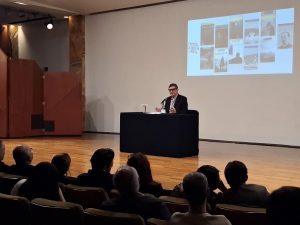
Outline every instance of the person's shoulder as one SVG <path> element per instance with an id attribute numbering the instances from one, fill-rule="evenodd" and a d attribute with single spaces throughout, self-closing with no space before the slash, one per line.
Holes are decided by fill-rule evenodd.
<path id="1" fill-rule="evenodd" d="M 185 99 L 186 101 L 187 97 L 186 96 L 178 94 L 178 97 L 182 99 Z"/>
<path id="2" fill-rule="evenodd" d="M 231 225 L 230 221 L 223 215 L 209 215 L 207 218 L 207 220 L 211 221 L 213 224 L 218 225 Z"/>
<path id="3" fill-rule="evenodd" d="M 174 212 L 176 213 L 173 213 L 170 219 L 172 221 L 173 221 L 183 218 L 185 215 L 185 213 L 178 212 Z"/>

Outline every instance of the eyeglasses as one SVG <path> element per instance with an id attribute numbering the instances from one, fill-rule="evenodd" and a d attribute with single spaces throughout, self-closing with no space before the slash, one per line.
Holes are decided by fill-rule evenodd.
<path id="1" fill-rule="evenodd" d="M 172 91 L 177 90 L 177 88 L 170 88 L 167 90 Z"/>

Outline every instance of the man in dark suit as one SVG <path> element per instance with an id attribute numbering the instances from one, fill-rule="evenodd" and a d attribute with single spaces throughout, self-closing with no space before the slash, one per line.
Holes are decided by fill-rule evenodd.
<path id="1" fill-rule="evenodd" d="M 178 88 L 177 84 L 173 83 L 172 82 L 169 86 L 168 91 L 169 89 L 170 96 L 163 100 L 161 104 L 162 104 L 162 107 L 160 108 L 156 108 L 157 111 L 164 111 L 164 109 L 166 113 L 186 113 L 188 110 L 188 106 L 187 99 L 186 97 L 179 94 L 178 93 Z"/>
<path id="2" fill-rule="evenodd" d="M 246 166 L 243 162 L 239 161 L 232 161 L 227 164 L 224 171 L 226 180 L 230 187 L 224 194 L 221 200 L 222 203 L 226 204 L 230 204 L 243 206 L 254 207 L 265 207 L 269 194 L 265 186 L 254 184 L 245 184 L 248 179 L 248 171 Z"/>
<path id="3" fill-rule="evenodd" d="M 137 171 L 132 167 L 126 165 L 120 167 L 116 172 L 114 176 L 114 184 L 116 188 L 120 195 L 119 197 L 113 198 L 102 203 L 101 209 L 110 211 L 137 214 L 141 216 L 146 220 L 149 218 L 155 218 L 167 220 L 169 219 L 171 215 L 168 209 L 165 204 L 160 200 L 152 195 L 142 194 L 144 193 L 139 192 L 139 177 Z"/>

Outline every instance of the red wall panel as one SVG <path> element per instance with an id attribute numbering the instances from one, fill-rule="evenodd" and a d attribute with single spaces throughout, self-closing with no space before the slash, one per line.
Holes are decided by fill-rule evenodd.
<path id="1" fill-rule="evenodd" d="M 42 135 L 43 133 L 43 107 L 42 103 L 43 95 L 43 72 L 34 61 L 30 60 L 19 59 L 17 60 L 10 60 L 8 64 L 9 70 L 9 75 L 8 73 L 9 81 L 9 137 L 20 137 Z"/>
<path id="2" fill-rule="evenodd" d="M 61 72 L 53 73 L 47 72 L 49 73 L 45 73 L 44 86 L 44 99 L 45 103 L 44 108 L 45 130 L 45 134 L 50 135 L 78 135 L 82 134 L 82 85 L 81 78 L 71 73 L 65 72 Z"/>
<path id="3" fill-rule="evenodd" d="M 7 57 L 0 48 L 0 137 L 7 137 L 8 127 L 8 111 L 7 94 Z"/>

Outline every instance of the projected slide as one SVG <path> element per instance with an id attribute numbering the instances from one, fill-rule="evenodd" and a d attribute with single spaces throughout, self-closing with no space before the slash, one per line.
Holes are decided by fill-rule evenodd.
<path id="1" fill-rule="evenodd" d="M 294 8 L 276 10 L 220 17 L 194 20 L 188 20 L 188 35 L 187 58 L 187 76 L 208 76 L 229 75 L 274 74 L 291 74 L 293 71 L 294 15 Z"/>

